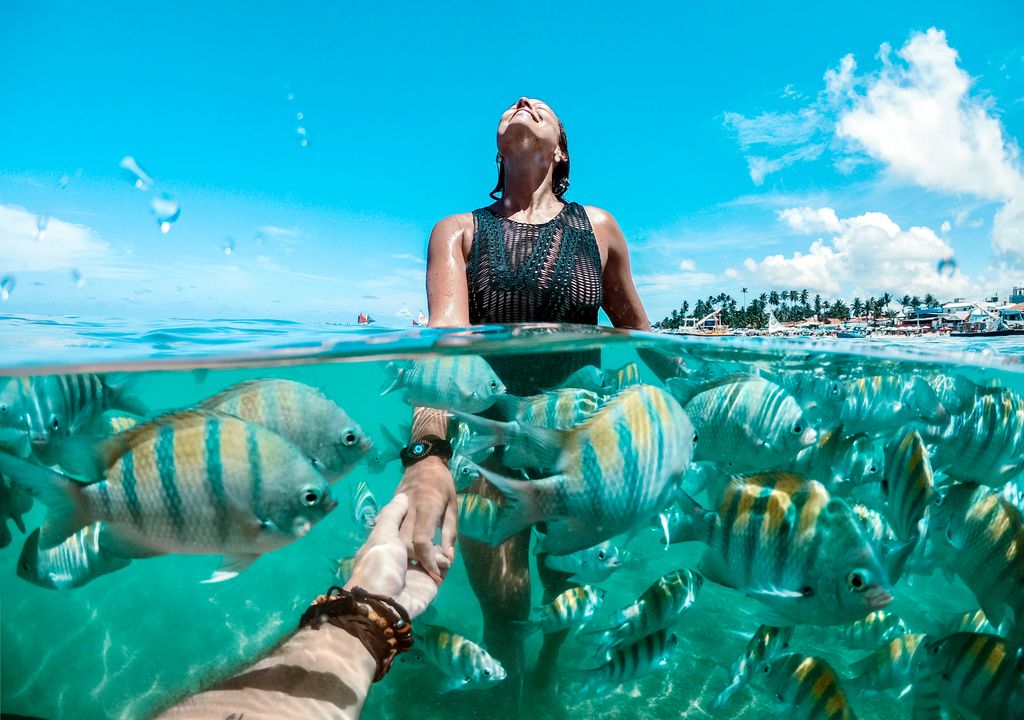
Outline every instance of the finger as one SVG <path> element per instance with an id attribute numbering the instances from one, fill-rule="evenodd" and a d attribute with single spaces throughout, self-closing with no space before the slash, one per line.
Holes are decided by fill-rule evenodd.
<path id="1" fill-rule="evenodd" d="M 409 511 L 409 497 L 403 493 L 398 493 L 380 511 L 377 517 L 375 525 L 369 539 L 370 542 L 378 543 L 392 537 L 398 536 L 401 523 Z"/>
<path id="2" fill-rule="evenodd" d="M 418 518 L 418 512 L 416 506 L 414 505 L 409 508 L 405 517 L 399 529 L 399 537 L 405 545 L 409 557 L 415 557 L 414 539 L 414 535 Z"/>
<path id="3" fill-rule="evenodd" d="M 449 502 L 446 510 L 441 532 L 441 550 L 450 560 L 454 560 L 454 544 L 457 534 L 458 506 L 456 502 Z"/>
<path id="4" fill-rule="evenodd" d="M 438 565 L 437 558 L 436 547 L 431 540 L 424 541 L 415 541 L 414 544 L 416 552 L 416 557 L 422 569 L 438 583 L 442 581 L 441 571 Z"/>

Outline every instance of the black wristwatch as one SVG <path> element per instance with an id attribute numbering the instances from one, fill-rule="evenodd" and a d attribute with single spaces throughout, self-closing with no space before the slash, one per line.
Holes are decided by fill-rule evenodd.
<path id="1" fill-rule="evenodd" d="M 439 456 L 447 461 L 451 459 L 453 451 L 450 442 L 443 438 L 433 435 L 428 435 L 411 443 L 400 451 L 401 464 L 406 468 L 430 456 Z"/>

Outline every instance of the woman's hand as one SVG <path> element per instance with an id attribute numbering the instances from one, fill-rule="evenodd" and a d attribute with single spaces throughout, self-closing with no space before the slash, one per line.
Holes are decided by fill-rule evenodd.
<path id="1" fill-rule="evenodd" d="M 400 535 L 410 556 L 416 559 L 424 570 L 439 583 L 442 577 L 438 557 L 444 557 L 450 564 L 454 559 L 454 541 L 456 536 L 458 509 L 453 478 L 448 467 L 441 458 L 432 456 L 426 458 L 407 468 L 396 492 L 408 495 L 409 507 L 400 529 Z M 440 552 L 434 542 L 437 527 L 441 528 Z"/>
<path id="2" fill-rule="evenodd" d="M 410 509 L 409 497 L 404 494 L 398 494 L 381 510 L 372 533 L 357 554 L 351 577 L 345 585 L 346 590 L 357 586 L 371 593 L 384 595 L 392 598 L 409 612 L 411 619 L 420 614 L 434 599 L 443 576 L 447 573 L 451 563 L 449 558 L 441 554 L 431 545 L 433 552 L 432 558 L 436 570 L 433 576 L 424 571 L 422 564 L 415 566 L 410 564 L 406 544 L 400 536 L 398 528 Z"/>

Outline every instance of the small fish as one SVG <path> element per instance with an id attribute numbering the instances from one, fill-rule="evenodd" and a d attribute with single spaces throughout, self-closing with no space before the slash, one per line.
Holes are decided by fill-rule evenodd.
<path id="1" fill-rule="evenodd" d="M 585 390 L 596 393 L 600 393 L 604 392 L 605 384 L 605 374 L 601 369 L 593 365 L 587 365 L 575 371 L 561 383 L 557 389 L 576 389 Z"/>
<path id="2" fill-rule="evenodd" d="M 904 541 L 915 540 L 920 534 L 920 525 L 931 502 L 934 486 L 933 475 L 928 453 L 920 434 L 912 429 L 902 435 L 894 438 L 886 445 L 885 473 L 881 483 L 882 494 L 885 501 L 885 509 L 897 538 Z"/>
<path id="3" fill-rule="evenodd" d="M 580 685 L 580 694 L 608 691 L 626 682 L 632 681 L 655 671 L 669 669 L 672 655 L 678 645 L 678 638 L 676 634 L 667 629 L 662 629 L 641 638 L 630 644 L 618 649 L 601 665 L 593 669 L 572 671 L 569 675 L 572 681 Z"/>
<path id="4" fill-rule="evenodd" d="M 423 631 L 415 633 L 416 647 L 449 679 L 445 686 L 445 691 L 488 687 L 506 679 L 506 673 L 500 662 L 477 644 L 443 627 L 434 625 L 426 625 Z"/>
<path id="5" fill-rule="evenodd" d="M 816 443 L 799 451 L 794 460 L 782 463 L 778 469 L 796 472 L 822 483 L 833 494 L 849 495 L 851 491 L 863 485 L 878 482 L 881 477 L 884 458 L 881 451 L 867 434 L 845 435 L 844 428 L 840 425 L 831 430 L 820 434 Z"/>
<path id="6" fill-rule="evenodd" d="M 1024 630 L 1024 520 L 1019 510 L 991 488 L 971 483 L 951 485 L 943 494 L 936 493 L 930 512 L 928 532 L 943 565 L 962 579 L 975 596 L 990 621 L 997 625 L 1007 622 L 1012 623 L 1018 631 Z"/>
<path id="7" fill-rule="evenodd" d="M 31 397 L 30 378 L 24 377 L 14 377 L 0 380 L 0 451 L 8 452 L 22 458 L 28 457 L 32 451 L 29 422 L 29 402 Z"/>
<path id="8" fill-rule="evenodd" d="M 916 536 L 906 541 L 899 540 L 887 519 L 880 513 L 860 503 L 854 503 L 851 509 L 886 569 L 890 581 L 896 583 L 902 576 L 911 557 L 920 542 L 920 538 Z"/>
<path id="9" fill-rule="evenodd" d="M 855 716 L 835 670 L 822 658 L 789 653 L 761 663 L 753 678 L 755 683 L 770 693 L 778 712 L 793 720 L 854 720 Z"/>
<path id="10" fill-rule="evenodd" d="M 458 518 L 457 525 L 459 534 L 480 542 L 492 543 L 498 512 L 497 504 L 477 494 L 469 493 L 458 493 L 456 497 L 458 505 Z"/>
<path id="11" fill-rule="evenodd" d="M 854 674 L 853 678 L 845 681 L 847 689 L 853 694 L 865 692 L 875 693 L 885 690 L 900 690 L 902 694 L 908 691 L 913 679 L 913 658 L 926 636 L 922 634 L 906 633 L 893 638 L 866 657 L 851 664 L 851 670 Z"/>
<path id="12" fill-rule="evenodd" d="M 82 528 L 52 548 L 40 549 L 39 542 L 40 530 L 36 528 L 26 540 L 17 564 L 18 576 L 38 586 L 50 589 L 68 589 L 80 587 L 101 576 L 127 567 L 132 560 L 111 553 L 107 547 L 104 538 L 109 531 L 101 521 Z"/>
<path id="13" fill-rule="evenodd" d="M 883 434 L 891 429 L 897 429 L 913 421 L 932 423 L 945 422 L 949 416 L 935 392 L 925 379 L 919 376 L 879 375 L 849 381 L 846 386 L 839 418 L 847 433 L 853 434 L 863 432 L 873 435 Z"/>
<path id="14" fill-rule="evenodd" d="M 762 371 L 760 376 L 782 387 L 798 400 L 808 417 L 822 424 L 834 424 L 838 419 L 843 401 L 844 384 L 839 380 L 827 376 L 821 368 L 817 368 L 810 372 L 774 371 Z"/>
<path id="15" fill-rule="evenodd" d="M 579 389 L 563 389 L 539 395 L 519 398 L 509 395 L 502 395 L 496 404 L 500 416 L 507 421 L 513 420 L 542 428 L 568 430 L 584 421 L 598 411 L 607 398 L 589 390 Z"/>
<path id="16" fill-rule="evenodd" d="M 716 697 L 711 706 L 712 710 L 720 709 L 734 696 L 737 691 L 748 683 L 751 677 L 760 664 L 774 659 L 788 649 L 793 633 L 793 627 L 777 627 L 761 625 L 751 638 L 743 654 L 732 664 L 730 684 Z"/>
<path id="17" fill-rule="evenodd" d="M 557 451 L 558 474 L 530 481 L 515 480 L 481 468 L 481 474 L 504 494 L 506 500 L 500 509 L 496 533 L 498 543 L 536 522 L 546 521 L 547 530 L 539 547 L 542 552 L 563 555 L 590 547 L 642 524 L 665 508 L 691 460 L 694 430 L 684 410 L 664 390 L 648 385 L 633 385 L 619 393 L 586 422 L 569 431 L 535 430 L 544 446 Z"/>
<path id="18" fill-rule="evenodd" d="M 51 548 L 82 528 L 99 521 L 105 524 L 104 546 L 119 557 L 138 558 L 175 553 L 225 555 L 224 564 L 210 581 L 232 578 L 262 555 L 299 539 L 336 506 L 324 477 L 317 471 L 305 453 L 267 428 L 213 411 L 187 411 L 168 414 L 109 439 L 104 447 L 104 479 L 84 486 L 41 466 L 0 453 L 0 470 L 26 486 L 50 508 L 41 530 L 40 548 Z"/>
<path id="19" fill-rule="evenodd" d="M 353 468 L 372 449 L 372 442 L 359 425 L 352 420 L 344 410 L 317 389 L 305 384 L 284 379 L 268 378 L 243 382 L 229 387 L 199 404 L 200 408 L 229 414 L 251 423 L 255 423 L 274 431 L 307 454 L 330 481 L 335 482 Z"/>
<path id="20" fill-rule="evenodd" d="M 948 630 L 945 634 L 951 634 L 957 632 L 965 632 L 982 633 L 998 635 L 1003 635 L 1000 629 L 992 625 L 983 611 L 979 610 L 964 613 L 952 619 L 948 624 Z"/>
<path id="21" fill-rule="evenodd" d="M 570 629 L 577 630 L 590 621 L 602 603 L 604 596 L 604 591 L 588 585 L 572 587 L 558 595 L 550 602 L 536 609 L 537 618 L 523 623 L 528 631 L 539 629 L 548 634 Z"/>
<path id="22" fill-rule="evenodd" d="M 830 636 L 847 647 L 857 649 L 875 649 L 881 644 L 910 633 L 904 621 L 895 613 L 877 610 L 856 621 L 844 626 L 831 629 Z"/>
<path id="23" fill-rule="evenodd" d="M 573 577 L 577 582 L 596 583 L 605 581 L 618 569 L 622 566 L 626 554 L 610 541 L 605 541 L 594 546 L 566 555 L 557 555 L 545 554 L 543 562 L 546 567 L 565 573 Z"/>
<path id="24" fill-rule="evenodd" d="M 941 706 L 975 717 L 1007 720 L 1024 718 L 1024 707 L 1017 703 L 1024 695 L 1024 656 L 1019 652 L 1011 652 L 1005 639 L 995 635 L 966 632 L 959 632 L 940 639 L 925 639 L 924 647 L 915 654 L 915 718 L 919 704 L 918 691 L 926 696 L 929 692 L 933 692 Z"/>
<path id="25" fill-rule="evenodd" d="M 694 454 L 694 461 L 709 461 L 718 463 L 730 472 L 755 471 L 790 460 L 802 449 L 813 444 L 818 436 L 796 400 L 783 388 L 762 378 L 742 375 L 722 378 L 707 384 L 699 384 L 680 378 L 669 379 L 667 388 L 685 408 L 699 438 Z"/>
<path id="26" fill-rule="evenodd" d="M 353 490 L 352 507 L 352 514 L 357 526 L 368 535 L 375 525 L 380 510 L 376 500 L 365 481 L 360 481 Z"/>
<path id="27" fill-rule="evenodd" d="M 0 548 L 7 547 L 11 542 L 13 537 L 7 523 L 8 520 L 12 521 L 23 535 L 27 531 L 22 516 L 31 509 L 33 502 L 32 497 L 27 489 L 0 473 Z"/>
<path id="28" fill-rule="evenodd" d="M 400 440 L 389 430 L 381 424 L 380 431 L 384 438 L 383 444 L 373 444 L 373 448 L 367 456 L 366 467 L 371 474 L 379 474 L 385 471 L 390 463 L 400 458 L 400 454 L 405 444 Z M 404 436 L 409 437 L 412 428 L 404 429 Z"/>
<path id="29" fill-rule="evenodd" d="M 464 355 L 421 359 L 410 362 L 391 362 L 385 367 L 392 378 L 382 391 L 382 395 L 401 389 L 405 391 L 403 399 L 409 405 L 461 411 L 467 413 L 478 413 L 488 409 L 505 390 L 505 386 L 484 359 L 475 355 Z"/>
<path id="30" fill-rule="evenodd" d="M 999 393 L 978 397 L 970 412 L 954 415 L 947 425 L 934 428 L 928 440 L 935 442 L 935 452 L 932 458 L 932 468 L 957 479 L 975 482 L 993 487 L 1000 487 L 1024 470 L 1024 396 L 1010 390 L 1004 390 Z"/>
<path id="31" fill-rule="evenodd" d="M 590 631 L 580 636 L 585 642 L 596 642 L 598 655 L 606 655 L 612 648 L 628 644 L 659 630 L 670 627 L 678 623 L 683 613 L 693 606 L 702 587 L 703 577 L 698 573 L 685 568 L 667 573 L 653 583 L 633 603 L 613 613 L 610 626 L 602 630 Z"/>
<path id="32" fill-rule="evenodd" d="M 461 491 L 465 490 L 481 477 L 478 467 L 468 458 L 460 453 L 454 453 L 449 463 L 449 468 L 455 484 L 456 490 Z"/>
<path id="33" fill-rule="evenodd" d="M 779 472 L 733 478 L 716 512 L 707 512 L 682 492 L 679 496 L 684 521 L 677 534 L 684 539 L 701 541 L 708 545 L 698 569 L 707 579 L 740 590 L 766 605 L 779 624 L 835 625 L 855 620 L 891 602 L 890 581 L 879 557 L 846 503 L 831 497 L 821 484 L 790 473 Z"/>

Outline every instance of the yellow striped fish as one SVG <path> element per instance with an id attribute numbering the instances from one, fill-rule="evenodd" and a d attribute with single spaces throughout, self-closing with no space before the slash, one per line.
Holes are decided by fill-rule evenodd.
<path id="1" fill-rule="evenodd" d="M 420 359 L 413 361 L 398 361 L 387 364 L 386 369 L 391 378 L 382 391 L 383 395 L 400 389 L 404 390 L 403 400 L 410 405 L 473 413 L 481 412 L 493 405 L 498 395 L 505 393 L 505 386 L 484 359 L 476 355 L 464 355 Z"/>
<path id="2" fill-rule="evenodd" d="M 894 374 L 864 377 L 849 381 L 844 388 L 844 398 L 839 419 L 847 433 L 852 434 L 863 432 L 876 436 L 914 421 L 923 421 L 927 423 L 940 423 L 948 420 L 948 413 L 932 388 L 923 377 Z"/>
<path id="3" fill-rule="evenodd" d="M 458 504 L 458 528 L 459 534 L 480 542 L 491 543 L 493 539 L 498 513 L 498 506 L 493 502 L 477 494 L 469 493 L 460 493 L 455 496 Z"/>
<path id="4" fill-rule="evenodd" d="M 361 481 L 353 488 L 352 507 L 352 515 L 359 529 L 368 535 L 375 525 L 379 512 L 379 508 L 376 500 L 365 481 Z"/>
<path id="5" fill-rule="evenodd" d="M 853 621 L 891 602 L 889 577 L 874 547 L 865 536 L 850 508 L 841 500 L 831 498 L 822 484 L 791 473 L 779 472 L 733 478 L 716 512 L 707 512 L 684 493 L 678 494 L 687 524 L 675 530 L 683 538 L 705 542 L 708 546 L 698 570 L 710 580 L 738 589 L 761 601 L 778 617 L 790 623 L 830 625 Z"/>
<path id="6" fill-rule="evenodd" d="M 481 468 L 481 473 L 505 495 L 494 532 L 498 543 L 524 528 L 544 520 L 548 529 L 539 545 L 541 551 L 562 556 L 592 546 L 646 522 L 668 504 L 690 462 L 695 432 L 685 412 L 665 391 L 649 385 L 634 385 L 622 391 L 585 422 L 568 432 L 534 429 L 543 444 L 559 451 L 556 464 L 559 474 L 528 482 L 512 479 Z"/>
<path id="7" fill-rule="evenodd" d="M 997 626 L 1005 622 L 1012 623 L 1019 631 L 1024 630 L 1024 520 L 1019 510 L 997 492 L 987 487 L 970 483 L 952 485 L 942 494 L 937 494 L 931 508 L 928 531 L 943 564 L 962 579 L 975 596 L 988 619 Z"/>
<path id="8" fill-rule="evenodd" d="M 797 654 L 785 654 L 761 664 L 755 674 L 756 684 L 765 689 L 771 694 L 778 710 L 793 720 L 854 720 L 856 716 L 849 705 L 838 676 L 832 667 L 822 658 Z"/>
<path id="9" fill-rule="evenodd" d="M 898 539 L 905 541 L 915 540 L 919 535 L 921 523 L 931 502 L 934 486 L 933 475 L 928 452 L 920 435 L 916 430 L 911 429 L 887 444 L 885 454 L 885 470 L 881 485 L 882 494 L 885 501 L 885 510 Z"/>
<path id="10" fill-rule="evenodd" d="M 371 449 L 373 443 L 360 426 L 351 419 L 344 410 L 317 389 L 305 384 L 289 380 L 270 378 L 243 382 L 232 386 L 200 403 L 200 408 L 230 414 L 248 422 L 264 426 L 292 443 L 308 455 L 331 482 L 335 482 L 354 467 Z"/>
<path id="11" fill-rule="evenodd" d="M 36 529 L 26 540 L 17 564 L 17 574 L 22 578 L 41 587 L 52 589 L 69 589 L 82 586 L 101 576 L 128 566 L 132 560 L 110 553 L 106 546 L 105 537 L 109 532 L 104 523 L 98 522 L 82 528 L 52 548 L 41 549 L 39 545 L 40 530 Z"/>
<path id="12" fill-rule="evenodd" d="M 761 625 L 750 639 L 743 655 L 732 664 L 730 684 L 712 701 L 711 710 L 721 709 L 738 690 L 747 684 L 756 670 L 764 662 L 772 660 L 786 651 L 793 634 L 793 627 L 777 627 Z"/>
<path id="13" fill-rule="evenodd" d="M 913 680 L 913 663 L 914 655 L 923 644 L 925 635 L 908 633 L 895 637 L 863 659 L 850 665 L 855 677 L 846 681 L 846 686 L 852 694 L 867 692 L 873 693 L 885 690 L 899 690 L 901 696 L 908 690 Z"/>
<path id="14" fill-rule="evenodd" d="M 1019 720 L 1024 717 L 1024 707 L 1019 703 L 1024 697 L 1024 653 L 1009 651 L 1006 640 L 996 635 L 965 632 L 959 632 L 940 639 L 928 639 L 916 656 L 914 681 L 915 711 L 922 705 L 933 707 L 936 699 L 940 706 L 985 719 L 1000 720 Z"/>
<path id="15" fill-rule="evenodd" d="M 1024 469 L 1024 396 L 1011 390 L 1004 390 L 999 393 L 984 395 L 977 399 L 970 411 L 953 416 L 950 422 L 934 435 L 936 450 L 932 462 L 933 468 L 959 480 L 965 480 L 1000 488 Z"/>
<path id="16" fill-rule="evenodd" d="M 569 588 L 555 597 L 548 603 L 537 609 L 537 619 L 522 623 L 532 629 L 541 629 L 546 635 L 568 629 L 578 629 L 590 621 L 601 605 L 604 597 L 604 591 L 589 585 L 582 585 Z"/>
<path id="17" fill-rule="evenodd" d="M 477 644 L 443 627 L 434 625 L 426 625 L 423 631 L 414 633 L 417 647 L 447 678 L 444 688 L 446 691 L 491 686 L 506 679 L 506 673 L 500 662 Z"/>
<path id="18" fill-rule="evenodd" d="M 895 613 L 882 610 L 877 610 L 856 621 L 841 627 L 833 628 L 830 633 L 831 637 L 847 647 L 857 649 L 875 649 L 881 644 L 910 633 L 910 631 L 904 621 Z"/>
<path id="19" fill-rule="evenodd" d="M 506 394 L 501 396 L 496 403 L 499 414 L 504 420 L 514 420 L 519 422 L 550 429 L 569 429 L 579 424 L 596 412 L 607 399 L 589 390 L 571 388 L 520 398 Z"/>
<path id="20" fill-rule="evenodd" d="M 671 657 L 678 645 L 678 636 L 666 628 L 652 633 L 615 650 L 603 664 L 595 668 L 570 672 L 569 676 L 573 682 L 579 684 L 581 693 L 605 692 L 627 682 L 632 681 L 658 670 L 669 670 Z"/>
<path id="21" fill-rule="evenodd" d="M 76 483 L 53 471 L 0 453 L 0 468 L 34 491 L 51 510 L 41 530 L 40 546 L 49 549 L 83 527 L 101 520 L 108 531 L 108 550 L 123 557 L 145 557 L 172 553 L 225 555 L 224 565 L 210 580 L 231 578 L 262 555 L 297 540 L 336 506 L 325 480 L 306 455 L 271 430 L 225 414 L 208 411 L 187 411 L 168 414 L 115 436 L 107 443 L 104 479 L 86 486 Z"/>

